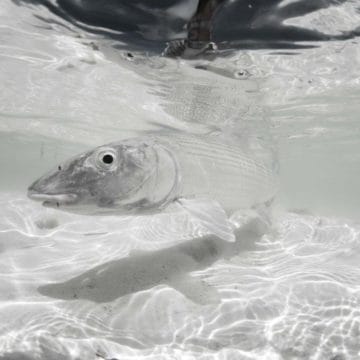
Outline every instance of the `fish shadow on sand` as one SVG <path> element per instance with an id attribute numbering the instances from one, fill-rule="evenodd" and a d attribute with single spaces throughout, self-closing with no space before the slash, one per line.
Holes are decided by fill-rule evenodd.
<path id="1" fill-rule="evenodd" d="M 43 295 L 59 299 L 68 300 L 84 299 L 99 303 L 110 302 L 124 296 L 152 288 L 161 284 L 172 287 L 194 302 L 200 304 L 219 303 L 220 295 L 215 287 L 211 286 L 203 280 L 188 274 L 191 272 L 206 269 L 218 260 L 231 258 L 245 251 L 254 249 L 256 241 L 264 234 L 257 220 L 253 220 L 236 231 L 236 241 L 232 243 L 226 242 L 212 235 L 206 236 L 182 243 L 169 248 L 153 251 L 134 251 L 127 257 L 105 263 L 100 265 L 64 282 L 39 286 L 38 291 Z"/>

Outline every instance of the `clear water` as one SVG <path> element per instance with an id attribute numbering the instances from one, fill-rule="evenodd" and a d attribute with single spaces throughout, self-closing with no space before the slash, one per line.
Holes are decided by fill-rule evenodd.
<path id="1" fill-rule="evenodd" d="M 286 359 L 360 359 L 360 222 L 360 124 L 360 42 L 357 38 L 319 43 L 314 48 L 279 50 L 239 50 L 209 62 L 172 60 L 140 52 L 129 58 L 117 41 L 88 32 L 57 18 L 44 7 L 3 0 L 0 11 L 0 214 L 0 359 Z M 280 187 L 274 210 L 272 227 L 263 233 L 258 229 L 244 226 L 235 245 L 224 244 L 211 237 L 194 240 L 191 221 L 183 214 L 174 217 L 164 214 L 152 217 L 82 217 L 46 209 L 26 198 L 26 188 L 33 180 L 63 159 L 90 147 L 145 132 L 169 127 L 197 133 L 218 132 L 235 134 L 243 146 L 270 162 L 279 162 Z M 322 29 L 351 28 L 360 18 L 355 1 L 290 20 L 297 25 Z"/>

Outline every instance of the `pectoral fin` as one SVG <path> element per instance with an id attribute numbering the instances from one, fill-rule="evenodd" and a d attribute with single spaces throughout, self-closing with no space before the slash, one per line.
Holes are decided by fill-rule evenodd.
<path id="1" fill-rule="evenodd" d="M 186 274 L 172 279 L 167 284 L 180 292 L 189 299 L 194 302 L 198 304 L 204 305 L 211 304 L 216 304 L 220 302 L 221 298 L 219 293 L 216 288 L 211 286 L 204 281 L 198 279 Z"/>
<path id="2" fill-rule="evenodd" d="M 203 199 L 182 199 L 177 200 L 178 204 L 188 212 L 192 216 L 197 219 L 200 225 L 206 229 L 212 234 L 216 235 L 221 239 L 226 241 L 233 242 L 235 241 L 235 237 L 232 226 L 228 219 L 227 215 L 221 205 L 215 201 Z"/>

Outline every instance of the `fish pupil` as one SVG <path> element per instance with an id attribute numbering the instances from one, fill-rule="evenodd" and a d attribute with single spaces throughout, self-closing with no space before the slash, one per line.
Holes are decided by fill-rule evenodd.
<path id="1" fill-rule="evenodd" d="M 112 155 L 108 154 L 107 154 L 103 156 L 102 161 L 106 164 L 111 164 L 113 161 L 114 160 Z"/>

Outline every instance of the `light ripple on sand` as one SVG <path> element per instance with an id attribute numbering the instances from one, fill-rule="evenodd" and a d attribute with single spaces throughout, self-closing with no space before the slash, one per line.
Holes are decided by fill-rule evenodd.
<path id="1" fill-rule="evenodd" d="M 207 354 L 206 359 L 233 356 L 247 359 L 261 359 L 262 354 L 274 354 L 274 359 L 280 356 L 301 359 L 321 359 L 338 354 L 353 356 L 360 351 L 358 343 L 359 323 L 358 305 L 360 300 L 360 290 L 357 280 L 359 273 L 356 264 L 358 249 L 358 228 L 354 225 L 340 223 L 333 220 L 287 213 L 280 216 L 273 232 L 255 243 L 241 254 L 219 258 L 217 262 L 191 274 L 217 289 L 220 294 L 220 302 L 201 305 L 194 303 L 172 287 L 162 284 L 135 292 L 108 302 L 96 304 L 86 299 L 60 300 L 40 295 L 37 287 L 47 283 L 61 282 L 106 262 L 128 256 L 132 249 L 143 248 L 150 252 L 175 246 L 180 241 L 180 237 L 172 244 L 166 241 L 166 234 L 161 227 L 161 220 L 100 218 L 95 221 L 85 217 L 75 217 L 55 212 L 50 213 L 22 199 L 16 200 L 3 200 L 1 208 L 2 216 L 0 225 L 1 265 L 7 271 L 3 278 L 2 285 L 1 314 L 0 340 L 4 354 L 16 348 L 21 352 L 32 353 L 39 358 L 56 353 L 67 359 L 86 354 L 90 360 L 98 350 L 107 357 L 159 359 L 166 354 L 186 353 L 190 359 Z M 55 216 L 58 224 L 54 227 L 39 229 L 36 223 L 42 217 Z M 298 250 L 318 244 L 316 262 L 313 254 Z M 18 339 L 24 339 L 20 347 Z M 179 228 L 173 227 L 174 234 Z M 354 263 L 347 261 L 350 256 Z"/>

